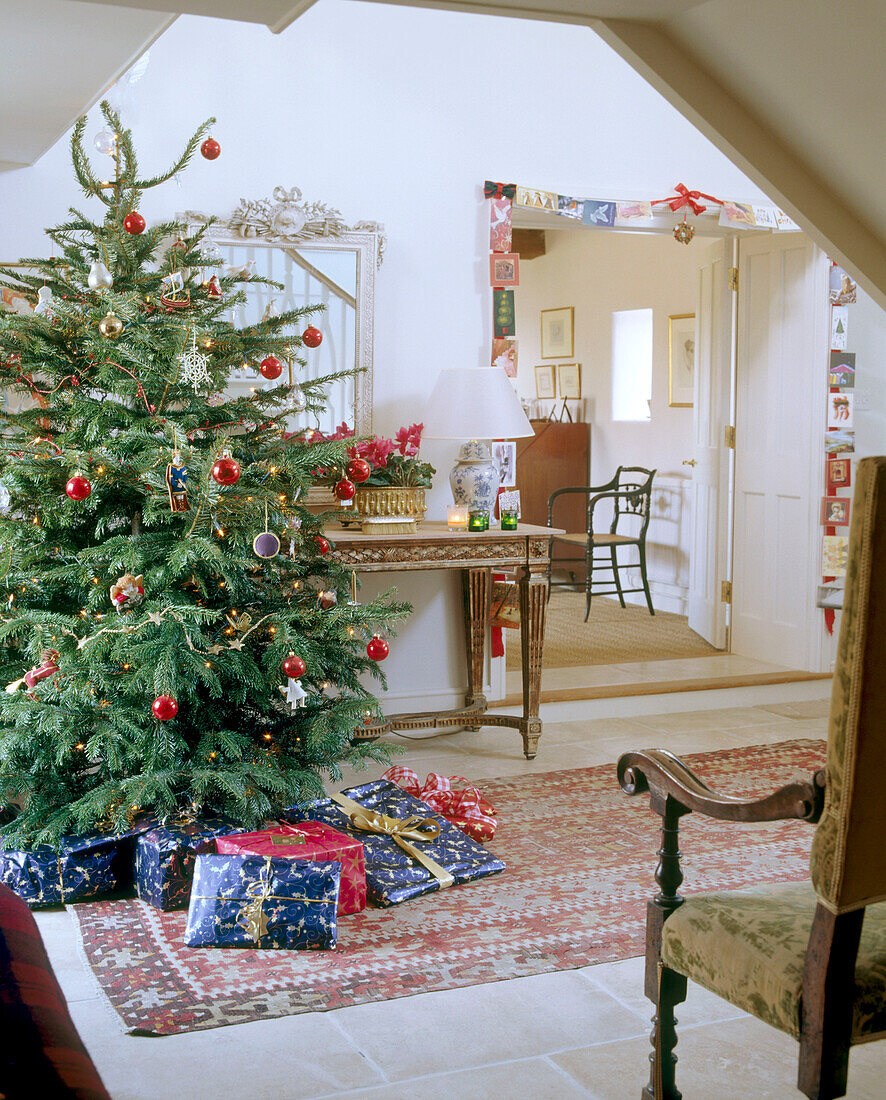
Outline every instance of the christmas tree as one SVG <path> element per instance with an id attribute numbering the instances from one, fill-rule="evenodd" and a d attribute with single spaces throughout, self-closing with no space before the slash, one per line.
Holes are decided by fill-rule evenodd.
<path id="1" fill-rule="evenodd" d="M 74 173 L 87 198 L 105 205 L 101 222 L 72 207 L 67 222 L 49 231 L 54 257 L 0 271 L 0 278 L 37 304 L 34 314 L 0 314 L 0 383 L 8 397 L 0 443 L 0 477 L 9 501 L 0 518 L 0 638 L 8 688 L 0 694 L 0 788 L 8 802 L 3 843 L 12 847 L 54 840 L 61 834 L 101 826 L 123 830 L 137 813 L 226 812 L 249 828 L 290 805 L 322 793 L 322 776 L 339 777 L 341 763 L 387 758 L 383 747 L 354 738 L 379 705 L 358 679 L 367 669 L 382 678 L 366 642 L 408 610 L 383 598 L 362 605 L 350 599 L 352 577 L 331 560 L 318 518 L 297 503 L 319 469 L 347 466 L 347 441 L 310 443 L 285 431 L 287 414 L 305 408 L 320 412 L 331 375 L 301 385 L 282 382 L 241 397 L 224 396 L 230 371 L 247 363 L 276 380 L 285 360 L 304 366 L 301 349 L 316 343 L 319 329 L 295 335 L 316 310 L 293 310 L 238 329 L 228 319 L 242 295 L 243 272 L 226 274 L 211 241 L 211 220 L 196 230 L 171 222 L 147 227 L 138 210 L 142 194 L 184 169 L 198 149 L 212 161 L 221 151 L 204 123 L 168 172 L 142 180 L 131 135 L 106 103 L 101 106 L 107 125 L 95 144 L 112 158 L 114 179 L 101 180 L 84 151 L 85 117 L 71 136 Z"/>

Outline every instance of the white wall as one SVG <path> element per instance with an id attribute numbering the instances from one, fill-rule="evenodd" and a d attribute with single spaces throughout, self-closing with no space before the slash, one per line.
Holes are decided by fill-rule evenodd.
<path id="1" fill-rule="evenodd" d="M 230 212 L 241 197 L 267 197 L 275 186 L 300 186 L 306 198 L 337 206 L 348 220 L 374 219 L 387 225 L 388 253 L 377 283 L 376 364 L 376 427 L 387 432 L 418 418 L 438 372 L 445 365 L 486 365 L 492 336 L 483 179 L 508 180 L 578 194 L 648 199 L 669 194 L 677 182 L 717 195 L 763 202 L 763 195 L 587 28 L 388 6 L 322 0 L 279 37 L 258 26 L 193 17 L 180 18 L 152 48 L 150 67 L 136 87 L 125 120 L 133 127 L 142 166 L 149 173 L 167 166 L 198 122 L 214 113 L 223 155 L 212 164 L 199 158 L 182 177 L 146 197 L 141 212 L 151 221 L 184 209 Z M 401 593 L 416 604 L 416 613 L 386 662 L 393 697 L 423 693 L 454 698 L 464 685 L 457 585 L 437 575 L 398 577 Z M 82 198 L 73 182 L 66 138 L 31 168 L 0 175 L 0 259 L 46 253 L 42 228 L 60 221 Z M 426 455 L 445 473 L 456 446 L 427 444 Z M 449 492 L 443 475 L 430 496 L 431 516 L 442 515 Z"/>
<path id="2" fill-rule="evenodd" d="M 517 291 L 518 387 L 522 396 L 535 396 L 534 366 L 541 361 L 539 313 L 544 309 L 574 306 L 574 360 L 582 365 L 582 395 L 591 430 L 591 482 L 598 485 L 609 480 L 619 465 L 638 465 L 657 470 L 653 496 L 653 515 L 647 535 L 648 569 L 655 608 L 685 613 L 688 584 L 688 470 L 681 462 L 692 457 L 692 408 L 668 406 L 668 316 L 695 312 L 697 264 L 707 240 L 697 239 L 687 246 L 677 243 L 668 232 L 662 235 L 574 229 L 546 233 L 546 255 L 521 264 L 521 284 Z M 635 309 L 653 310 L 653 362 L 651 419 L 642 423 L 612 420 L 612 312 Z M 632 601 L 644 603 L 640 593 Z"/>
<path id="3" fill-rule="evenodd" d="M 856 353 L 855 414 L 855 452 L 853 459 L 857 461 L 861 457 L 886 453 L 886 312 L 868 295 L 859 288 L 856 303 L 848 306 L 848 329 L 847 350 Z"/>

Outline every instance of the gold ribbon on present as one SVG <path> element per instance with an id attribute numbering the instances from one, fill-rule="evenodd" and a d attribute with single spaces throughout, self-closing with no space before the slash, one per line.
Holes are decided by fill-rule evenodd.
<path id="1" fill-rule="evenodd" d="M 272 846 L 284 846 L 289 847 L 299 845 L 305 845 L 307 842 L 307 836 L 304 832 L 288 822 L 280 821 L 279 825 L 283 830 L 283 834 L 276 836 L 272 836 L 270 840 Z"/>
<path id="2" fill-rule="evenodd" d="M 262 868 L 258 880 L 246 887 L 246 894 L 252 899 L 244 905 L 238 918 L 236 924 L 258 945 L 263 937 L 267 935 L 268 919 L 263 909 L 264 903 L 272 897 L 271 866 L 270 858 L 268 858 Z"/>
<path id="3" fill-rule="evenodd" d="M 432 818 L 413 816 L 402 819 L 397 819 L 363 807 L 355 801 L 342 794 L 332 794 L 331 799 L 345 810 L 353 827 L 359 830 L 388 836 L 404 851 L 428 870 L 438 882 L 441 889 L 454 885 L 454 877 L 429 856 L 415 847 L 412 841 L 427 843 L 438 838 L 440 830 L 438 822 Z"/>

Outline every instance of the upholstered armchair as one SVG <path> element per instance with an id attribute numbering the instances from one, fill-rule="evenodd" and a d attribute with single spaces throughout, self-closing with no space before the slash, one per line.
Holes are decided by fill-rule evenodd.
<path id="1" fill-rule="evenodd" d="M 643 1100 L 677 1100 L 674 1007 L 686 997 L 687 977 L 799 1041 L 798 1089 L 813 1100 L 845 1096 L 850 1046 L 886 1036 L 886 904 L 879 904 L 886 896 L 886 803 L 882 794 L 886 767 L 886 456 L 859 461 L 850 532 L 845 599 L 831 699 L 826 767 L 806 783 L 792 784 L 756 801 L 717 795 L 675 757 L 663 750 L 626 753 L 618 762 L 619 782 L 629 795 L 649 792 L 651 808 L 661 816 L 661 847 L 655 876 L 660 892 L 648 905 L 645 991 L 654 1004 L 650 1082 L 642 1092 Z M 817 824 L 812 846 L 810 881 L 680 897 L 679 817 L 692 812 L 739 823 L 794 818 Z"/>

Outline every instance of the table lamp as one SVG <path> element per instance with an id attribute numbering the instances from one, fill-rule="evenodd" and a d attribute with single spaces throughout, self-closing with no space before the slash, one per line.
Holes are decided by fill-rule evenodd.
<path id="1" fill-rule="evenodd" d="M 500 367 L 483 368 L 446 368 L 441 371 L 428 402 L 424 417 L 423 439 L 468 439 L 460 448 L 456 463 L 450 474 L 450 484 L 455 504 L 479 511 L 492 512 L 500 483 L 500 472 L 485 440 L 530 437 L 534 433 L 508 377 Z"/>

